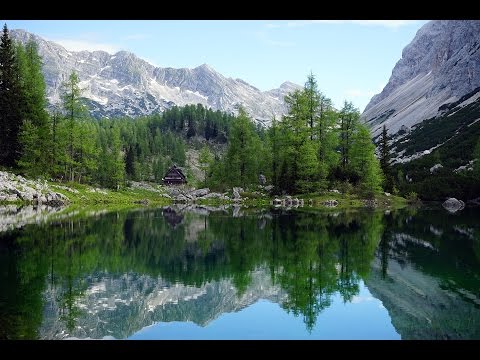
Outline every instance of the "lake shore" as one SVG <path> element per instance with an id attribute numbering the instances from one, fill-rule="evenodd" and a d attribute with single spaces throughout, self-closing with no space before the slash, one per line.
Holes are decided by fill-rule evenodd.
<path id="1" fill-rule="evenodd" d="M 129 182 L 126 187 L 116 190 L 99 188 L 77 183 L 63 183 L 40 180 L 32 180 L 7 172 L 0 172 L 0 205 L 14 204 L 80 207 L 88 206 L 128 207 L 151 206 L 164 206 L 178 203 L 214 206 L 219 205 L 235 205 L 245 207 L 267 207 L 332 209 L 373 208 L 385 209 L 392 208 L 400 208 L 407 205 L 406 199 L 385 193 L 376 195 L 373 199 L 365 199 L 356 194 L 343 194 L 336 190 L 319 193 L 301 194 L 290 196 L 273 196 L 264 191 L 245 192 L 239 188 L 234 188 L 232 193 L 227 192 L 223 194 L 212 192 L 208 189 L 196 189 L 183 186 L 179 187 L 168 187 L 157 184 L 142 182 Z"/>

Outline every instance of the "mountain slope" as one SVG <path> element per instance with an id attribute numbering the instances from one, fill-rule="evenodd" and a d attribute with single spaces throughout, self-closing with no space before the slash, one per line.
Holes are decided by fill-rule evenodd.
<path id="1" fill-rule="evenodd" d="M 274 115 L 278 117 L 287 111 L 283 99 L 286 94 L 300 86 L 286 81 L 280 88 L 264 92 L 240 79 L 226 78 L 206 64 L 191 69 L 185 68 L 178 69 L 156 67 L 129 52 L 121 51 L 113 55 L 103 51 L 83 51 L 77 52 L 69 51 L 57 44 L 22 30 L 11 30 L 11 37 L 23 43 L 31 39 L 37 42 L 44 63 L 43 70 L 47 86 L 47 96 L 51 105 L 58 104 L 61 92 L 61 85 L 73 69 L 77 72 L 92 115 L 97 117 L 125 115 L 134 116 L 150 114 L 177 105 L 195 104 L 199 103 L 207 107 L 228 112 L 236 112 L 239 105 L 243 106 L 252 117 L 267 126 Z"/>
<path id="2" fill-rule="evenodd" d="M 365 109 L 362 118 L 372 129 L 374 135 L 378 135 L 384 123 L 392 134 L 402 129 L 408 129 L 424 120 L 444 113 L 449 104 L 455 103 L 465 95 L 470 93 L 471 97 L 463 98 L 461 102 L 454 105 L 461 107 L 470 103 L 475 95 L 475 89 L 480 87 L 480 21 L 470 20 L 435 20 L 424 25 L 417 33 L 414 39 L 402 52 L 402 57 L 395 66 L 388 83 L 380 94 L 375 95 Z"/>

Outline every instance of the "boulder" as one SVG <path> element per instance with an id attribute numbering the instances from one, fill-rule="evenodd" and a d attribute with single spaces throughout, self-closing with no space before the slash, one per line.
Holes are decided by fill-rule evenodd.
<path id="1" fill-rule="evenodd" d="M 203 189 L 198 189 L 193 191 L 189 193 L 190 196 L 195 197 L 202 197 L 208 194 L 209 194 L 210 190 L 207 188 L 201 188 Z"/>
<path id="2" fill-rule="evenodd" d="M 437 165 L 432 166 L 429 170 L 431 174 L 433 174 L 439 170 L 439 169 L 443 168 L 443 165 L 439 164 L 435 164 Z"/>
<path id="3" fill-rule="evenodd" d="M 266 183 L 266 179 L 265 175 L 261 174 L 259 176 L 259 181 L 260 185 L 265 185 Z"/>
<path id="4" fill-rule="evenodd" d="M 234 187 L 233 190 L 233 199 L 235 200 L 239 200 L 241 197 L 240 193 L 243 193 L 244 191 L 244 189 L 240 187 Z"/>
<path id="5" fill-rule="evenodd" d="M 446 200 L 442 205 L 445 209 L 451 213 L 454 213 L 458 211 L 463 209 L 465 207 L 465 203 L 461 200 L 459 200 L 455 198 L 450 198 Z"/>

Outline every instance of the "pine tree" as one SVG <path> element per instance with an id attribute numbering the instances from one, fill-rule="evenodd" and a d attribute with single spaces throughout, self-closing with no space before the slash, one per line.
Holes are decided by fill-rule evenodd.
<path id="1" fill-rule="evenodd" d="M 280 187 L 280 182 L 281 158 L 281 146 L 280 131 L 277 120 L 273 116 L 272 124 L 268 132 L 270 149 L 271 155 L 271 174 L 272 184 L 274 187 L 275 194 L 276 192 L 277 194 Z"/>
<path id="2" fill-rule="evenodd" d="M 313 140 L 315 133 L 315 128 L 317 127 L 318 119 L 318 111 L 320 104 L 320 94 L 318 90 L 318 86 L 313 73 L 309 74 L 304 87 L 304 92 L 306 99 L 306 114 L 308 125 L 310 129 L 310 140 Z"/>
<path id="3" fill-rule="evenodd" d="M 135 170 L 134 166 L 135 158 L 135 154 L 132 145 L 128 146 L 128 147 L 126 151 L 125 164 L 125 168 L 127 176 L 131 179 L 135 179 Z"/>
<path id="4" fill-rule="evenodd" d="M 21 145 L 19 137 L 22 121 L 21 112 L 18 65 L 15 54 L 15 49 L 9 35 L 8 29 L 5 23 L 0 41 L 0 127 L 1 131 L 0 140 L 0 165 L 13 167 L 21 155 Z"/>
<path id="5" fill-rule="evenodd" d="M 358 123 L 360 115 L 359 110 L 354 107 L 353 103 L 345 101 L 343 107 L 340 112 L 340 142 L 341 164 L 343 170 L 347 170 L 351 159 L 352 151 L 351 151 L 353 135 Z"/>
<path id="6" fill-rule="evenodd" d="M 283 157 L 281 175 L 284 178 L 282 182 L 283 185 L 282 190 L 292 193 L 300 191 L 299 186 L 307 179 L 302 179 L 299 175 L 300 162 L 302 161 L 302 157 L 301 150 L 306 142 L 310 140 L 310 132 L 308 118 L 308 101 L 304 91 L 297 90 L 285 97 L 285 101 L 289 109 L 288 114 L 284 116 L 281 125 L 283 149 Z"/>
<path id="7" fill-rule="evenodd" d="M 29 41 L 24 48 L 21 44 L 17 44 L 17 59 L 20 77 L 21 99 L 21 110 L 24 121 L 21 129 L 22 137 L 23 154 L 19 162 L 20 167 L 27 173 L 31 175 L 47 175 L 51 165 L 52 150 L 50 132 L 50 119 L 46 109 L 46 87 L 43 75 L 41 71 L 41 59 L 38 53 L 38 47 L 35 42 Z"/>
<path id="8" fill-rule="evenodd" d="M 351 167 L 356 172 L 360 179 L 361 188 L 366 195 L 373 196 L 376 192 L 380 191 L 383 180 L 383 176 L 379 162 L 375 155 L 375 146 L 372 142 L 370 132 L 366 126 L 358 124 L 356 128 L 356 131 L 352 139 L 351 158 Z"/>
<path id="9" fill-rule="evenodd" d="M 233 121 L 229 137 L 229 145 L 224 159 L 225 173 L 225 179 L 230 186 L 240 186 L 245 187 L 257 181 L 258 173 L 258 160 L 259 139 L 254 130 L 254 126 L 247 114 L 242 108 L 240 108 L 238 117 Z"/>
<path id="10" fill-rule="evenodd" d="M 383 125 L 381 138 L 380 143 L 380 165 L 382 170 L 385 177 L 385 190 L 389 192 L 393 192 L 393 179 L 390 162 L 391 158 L 390 148 L 388 142 L 388 137 L 387 130 L 385 125 Z"/>
<path id="11" fill-rule="evenodd" d="M 111 152 L 110 154 L 112 166 L 111 171 L 111 187 L 118 190 L 123 184 L 125 177 L 125 170 L 124 155 L 122 151 L 121 144 L 120 132 L 118 127 L 114 127 L 111 133 Z"/>
<path id="12" fill-rule="evenodd" d="M 79 164 L 75 147 L 77 127 L 75 122 L 78 120 L 84 115 L 85 109 L 81 101 L 81 90 L 79 86 L 80 81 L 78 75 L 73 71 L 66 82 L 63 83 L 63 88 L 62 100 L 65 113 L 66 124 L 64 124 L 64 135 L 66 135 L 67 145 L 65 161 L 65 177 L 72 181 L 75 179 L 75 172 Z"/>

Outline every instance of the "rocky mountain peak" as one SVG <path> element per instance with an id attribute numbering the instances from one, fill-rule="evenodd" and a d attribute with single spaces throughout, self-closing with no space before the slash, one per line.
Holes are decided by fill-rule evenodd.
<path id="1" fill-rule="evenodd" d="M 362 116 L 363 120 L 373 128 L 374 133 L 378 133 L 385 122 L 390 132 L 396 133 L 403 126 L 410 127 L 428 118 L 434 117 L 440 113 L 439 108 L 444 104 L 453 102 L 480 86 L 480 20 L 435 20 L 427 23 L 419 30 L 410 44 L 405 47 L 402 53 L 402 57 L 395 66 L 389 81 L 380 94 L 375 95 L 366 107 Z"/>
<path id="2" fill-rule="evenodd" d="M 24 43 L 31 39 L 37 42 L 44 63 L 43 70 L 47 86 L 47 97 L 52 106 L 59 102 L 62 83 L 74 69 L 78 74 L 92 115 L 96 117 L 125 115 L 134 116 L 150 114 L 176 105 L 181 106 L 188 104 L 200 104 L 218 110 L 236 113 L 240 104 L 256 120 L 265 125 L 269 124 L 273 115 L 279 117 L 287 111 L 283 97 L 291 90 L 299 86 L 289 82 L 281 88 L 264 92 L 240 79 L 227 78 L 205 63 L 192 69 L 184 68 L 179 69 L 156 67 L 132 53 L 122 50 L 112 55 L 104 51 L 69 51 L 60 45 L 22 30 L 11 30 L 11 36 L 16 40 Z"/>

